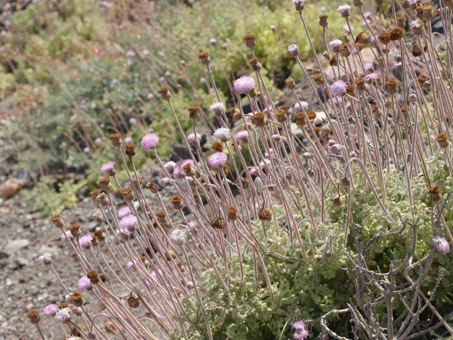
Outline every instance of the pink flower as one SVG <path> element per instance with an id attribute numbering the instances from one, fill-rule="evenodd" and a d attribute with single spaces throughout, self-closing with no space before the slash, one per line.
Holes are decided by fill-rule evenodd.
<path id="1" fill-rule="evenodd" d="M 195 221 L 190 221 L 186 226 L 186 230 L 191 233 L 192 233 L 196 232 L 197 226 L 198 228 L 198 223 Z"/>
<path id="2" fill-rule="evenodd" d="M 348 5 L 343 5 L 338 7 L 337 12 L 338 12 L 344 17 L 348 17 L 350 14 L 351 7 Z"/>
<path id="3" fill-rule="evenodd" d="M 450 252 L 450 247 L 448 242 L 445 238 L 438 236 L 437 236 L 433 238 L 433 243 L 437 252 L 442 252 L 440 253 L 446 254 Z"/>
<path id="4" fill-rule="evenodd" d="M 294 106 L 294 110 L 297 112 L 308 109 L 309 104 L 305 101 L 301 101 L 300 104 L 302 105 L 299 105 L 299 103 L 296 103 Z"/>
<path id="5" fill-rule="evenodd" d="M 249 138 L 249 134 L 248 131 L 244 130 L 239 132 L 238 132 L 236 136 L 236 140 L 237 142 L 248 143 Z"/>
<path id="6" fill-rule="evenodd" d="M 224 111 L 225 113 L 225 108 L 224 104 L 220 102 L 216 102 L 211 105 L 209 109 L 217 116 L 221 116 Z"/>
<path id="7" fill-rule="evenodd" d="M 44 263 L 46 265 L 50 265 L 52 262 L 52 254 L 48 253 L 45 253 L 45 254 L 39 257 L 38 260 L 39 264 L 43 264 Z"/>
<path id="8" fill-rule="evenodd" d="M 159 137 L 155 134 L 153 133 L 151 133 L 144 136 L 141 141 L 141 146 L 142 144 L 143 149 L 147 151 L 152 150 L 156 148 L 159 141 Z"/>
<path id="9" fill-rule="evenodd" d="M 218 152 L 216 152 L 210 156 L 208 160 L 208 164 L 214 169 L 218 169 L 223 168 L 223 167 L 226 163 L 227 159 L 227 157 L 224 153 Z"/>
<path id="10" fill-rule="evenodd" d="M 307 338 L 309 333 L 304 322 L 300 321 L 296 322 L 291 326 L 295 329 L 295 333 L 293 335 L 293 339 L 295 340 L 299 340 Z"/>
<path id="11" fill-rule="evenodd" d="M 364 68 L 367 74 L 368 73 L 372 73 L 375 69 L 375 67 L 374 62 L 370 61 L 364 63 Z"/>
<path id="12" fill-rule="evenodd" d="M 342 97 L 333 97 L 331 100 L 332 105 L 339 105 L 341 104 L 343 100 Z"/>
<path id="13" fill-rule="evenodd" d="M 255 88 L 255 82 L 253 78 L 251 77 L 246 76 L 242 76 L 234 82 L 233 86 L 235 91 L 241 94 L 248 94 L 251 90 Z"/>
<path id="14" fill-rule="evenodd" d="M 55 316 L 58 310 L 58 305 L 54 304 L 48 304 L 43 310 L 43 314 L 48 317 L 52 317 Z"/>
<path id="15" fill-rule="evenodd" d="M 192 168 L 194 166 L 194 162 L 193 161 L 188 159 L 181 162 L 175 170 L 174 169 L 173 175 L 176 180 L 181 179 L 182 179 L 187 176 L 186 175 L 184 168 L 187 164 L 191 164 Z"/>
<path id="16" fill-rule="evenodd" d="M 210 44 L 212 45 L 216 45 L 217 41 L 215 38 L 211 38 L 209 41 Z"/>
<path id="17" fill-rule="evenodd" d="M 131 118 L 130 117 L 129 122 L 131 125 L 136 125 L 137 124 L 137 120 L 135 118 Z"/>
<path id="18" fill-rule="evenodd" d="M 329 41 L 329 46 L 331 47 L 333 51 L 337 53 L 338 51 L 339 53 L 340 46 L 341 46 L 343 42 L 341 40 L 337 39 L 334 40 L 330 42 Z"/>
<path id="19" fill-rule="evenodd" d="M 136 53 L 133 51 L 130 50 L 126 52 L 126 56 L 129 57 L 135 57 Z"/>
<path id="20" fill-rule="evenodd" d="M 192 133 L 187 136 L 187 137 L 188 142 L 192 145 L 196 147 L 201 139 L 201 135 L 197 133 L 196 134 Z"/>
<path id="21" fill-rule="evenodd" d="M 106 174 L 110 176 L 116 175 L 115 174 L 116 172 L 114 168 L 115 163 L 116 162 L 112 161 L 101 166 L 100 171 L 102 175 Z"/>
<path id="22" fill-rule="evenodd" d="M 91 149 L 89 147 L 85 147 L 83 150 L 83 152 L 87 154 L 90 153 Z"/>
<path id="23" fill-rule="evenodd" d="M 87 276 L 86 275 L 82 277 L 78 280 L 78 288 L 80 292 L 87 291 L 88 291 L 92 290 L 93 286 Z"/>
<path id="24" fill-rule="evenodd" d="M 95 143 L 96 145 L 100 145 L 102 142 L 101 137 L 100 139 L 99 137 L 95 139 Z"/>
<path id="25" fill-rule="evenodd" d="M 171 242 L 179 246 L 185 244 L 187 240 L 187 231 L 184 229 L 175 229 L 170 233 L 169 238 Z"/>
<path id="26" fill-rule="evenodd" d="M 216 130 L 215 130 L 213 134 L 216 138 L 217 138 L 222 142 L 226 142 L 228 138 L 230 131 L 228 128 L 220 128 Z"/>
<path id="27" fill-rule="evenodd" d="M 150 275 L 152 280 L 157 281 L 155 282 L 159 282 L 158 277 L 155 271 L 153 271 Z M 163 274 L 161 270 L 159 268 L 158 270 L 159 274 L 161 275 Z"/>
<path id="28" fill-rule="evenodd" d="M 127 229 L 127 230 L 132 232 L 134 231 L 138 221 L 136 217 L 134 215 L 130 214 L 121 219 L 120 224 L 120 228 L 123 229 Z"/>
<path id="29" fill-rule="evenodd" d="M 130 260 L 127 264 L 127 266 L 129 270 L 135 270 L 136 268 L 136 261 L 132 262 Z"/>
<path id="30" fill-rule="evenodd" d="M 173 174 L 173 171 L 174 173 L 176 167 L 176 163 L 172 161 L 170 161 L 164 164 L 164 168 L 171 174 Z"/>
<path id="31" fill-rule="evenodd" d="M 131 209 L 127 206 L 122 208 L 118 211 L 118 216 L 120 219 L 130 214 L 132 214 L 132 213 Z"/>
<path id="32" fill-rule="evenodd" d="M 65 324 L 70 322 L 71 318 L 70 313 L 70 309 L 68 308 L 65 308 L 61 309 L 56 312 L 55 319 L 58 323 L 62 323 Z"/>
<path id="33" fill-rule="evenodd" d="M 91 242 L 92 244 L 93 237 L 89 235 L 85 235 L 81 237 L 80 237 L 79 241 L 80 245 L 83 249 L 89 249 L 91 246 Z"/>
<path id="34" fill-rule="evenodd" d="M 298 47 L 296 44 L 293 44 L 288 47 L 288 52 L 291 56 L 295 57 L 298 56 L 299 52 Z"/>
<path id="35" fill-rule="evenodd" d="M 132 138 L 130 137 L 126 137 L 124 140 L 125 143 L 132 143 Z"/>
<path id="36" fill-rule="evenodd" d="M 346 87 L 347 85 L 344 81 L 340 80 L 336 80 L 330 87 L 330 91 L 331 95 L 335 97 L 344 95 L 346 91 Z"/>

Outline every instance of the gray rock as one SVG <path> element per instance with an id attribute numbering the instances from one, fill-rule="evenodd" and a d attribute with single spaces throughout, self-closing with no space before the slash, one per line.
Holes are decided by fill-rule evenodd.
<path id="1" fill-rule="evenodd" d="M 8 254 L 10 255 L 14 253 L 18 250 L 26 247 L 30 244 L 29 240 L 25 239 L 15 239 L 17 240 L 13 240 L 9 241 L 4 251 Z"/>

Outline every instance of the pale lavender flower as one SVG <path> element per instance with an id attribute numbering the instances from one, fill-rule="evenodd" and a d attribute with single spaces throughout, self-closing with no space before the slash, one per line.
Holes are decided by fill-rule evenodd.
<path id="1" fill-rule="evenodd" d="M 114 86 L 118 84 L 120 82 L 116 79 L 113 79 L 111 83 L 112 86 Z"/>
<path id="2" fill-rule="evenodd" d="M 92 244 L 93 237 L 89 235 L 85 235 L 81 237 L 80 237 L 79 241 L 80 245 L 83 249 L 89 249 L 91 246 L 91 242 Z"/>
<path id="3" fill-rule="evenodd" d="M 187 234 L 186 230 L 182 229 L 176 229 L 172 231 L 169 236 L 170 241 L 175 244 L 180 246 L 186 243 L 188 235 Z"/>
<path id="4" fill-rule="evenodd" d="M 165 57 L 165 53 L 161 51 L 159 51 L 158 54 L 160 57 Z"/>
<path id="5" fill-rule="evenodd" d="M 237 142 L 248 143 L 249 139 L 249 135 L 248 131 L 244 130 L 243 131 L 239 131 L 236 136 L 236 140 Z"/>
<path id="6" fill-rule="evenodd" d="M 52 317 L 55 316 L 58 310 L 58 305 L 54 304 L 48 304 L 43 310 L 43 314 L 48 317 Z"/>
<path id="7" fill-rule="evenodd" d="M 86 104 L 86 100 L 84 99 L 83 98 L 80 102 L 81 105 L 85 105 Z"/>
<path id="8" fill-rule="evenodd" d="M 83 275 L 78 281 L 78 288 L 80 292 L 87 291 L 88 291 L 92 290 L 93 286 L 90 281 L 86 275 Z"/>
<path id="9" fill-rule="evenodd" d="M 38 263 L 41 264 L 50 265 L 52 262 L 52 254 L 48 253 L 45 253 L 45 254 L 39 257 L 38 259 Z"/>
<path id="10" fill-rule="evenodd" d="M 106 174 L 110 176 L 116 175 L 115 174 L 116 172 L 114 168 L 115 162 L 113 161 L 111 161 L 101 166 L 100 170 L 101 174 L 105 175 Z"/>
<path id="11" fill-rule="evenodd" d="M 255 88 L 255 82 L 254 78 L 246 76 L 242 76 L 234 82 L 233 87 L 234 85 L 234 90 L 240 94 L 247 94 L 252 90 Z"/>
<path id="12" fill-rule="evenodd" d="M 289 54 L 294 57 L 298 56 L 299 54 L 298 46 L 295 44 L 293 44 L 289 46 L 288 49 L 287 48 Z"/>
<path id="13" fill-rule="evenodd" d="M 137 123 L 137 122 L 136 118 L 130 118 L 129 121 L 130 125 L 136 125 Z"/>
<path id="14" fill-rule="evenodd" d="M 151 279 L 156 282 L 159 282 L 159 280 L 157 275 L 155 271 L 153 271 L 150 275 Z M 163 273 L 162 272 L 159 268 L 158 270 L 159 274 L 162 276 Z"/>
<path id="15" fill-rule="evenodd" d="M 186 230 L 191 233 L 195 233 L 198 226 L 198 222 L 194 221 L 190 221 L 186 226 Z"/>
<path id="16" fill-rule="evenodd" d="M 216 45 L 217 41 L 215 38 L 211 38 L 209 41 L 210 44 L 214 46 Z"/>
<path id="17" fill-rule="evenodd" d="M 192 145 L 196 147 L 201 139 L 201 135 L 197 133 L 196 134 L 192 133 L 187 136 L 187 137 L 188 142 Z"/>
<path id="18" fill-rule="evenodd" d="M 295 323 L 291 326 L 295 329 L 295 333 L 293 335 L 293 339 L 296 340 L 300 340 L 304 339 L 308 337 L 309 333 L 304 322 L 300 321 L 299 321 Z"/>
<path id="19" fill-rule="evenodd" d="M 181 179 L 182 179 L 187 176 L 186 175 L 184 168 L 187 164 L 189 164 L 193 167 L 194 166 L 194 162 L 192 160 L 188 159 L 189 160 L 183 160 L 174 171 L 173 174 L 173 175 L 176 180 Z"/>
<path id="20" fill-rule="evenodd" d="M 118 211 L 118 216 L 120 219 L 128 215 L 132 214 L 132 213 L 131 209 L 127 206 L 122 208 Z"/>
<path id="21" fill-rule="evenodd" d="M 148 93 L 150 94 L 147 94 L 147 99 L 150 100 L 154 98 L 154 95 L 152 93 Z"/>
<path id="22" fill-rule="evenodd" d="M 296 112 L 300 112 L 300 111 L 308 109 L 309 104 L 305 101 L 301 101 L 300 104 L 300 106 L 298 102 L 294 105 L 294 109 Z"/>
<path id="23" fill-rule="evenodd" d="M 170 161 L 164 164 L 164 167 L 170 174 L 174 174 L 172 173 L 174 172 L 176 167 L 176 163 L 172 161 Z"/>
<path id="24" fill-rule="evenodd" d="M 338 53 L 340 50 L 340 46 L 344 43 L 341 41 L 342 40 L 336 39 L 329 42 L 329 47 L 331 47 L 334 52 Z"/>
<path id="25" fill-rule="evenodd" d="M 276 27 L 275 25 L 270 25 L 270 29 L 273 30 L 271 31 L 275 33 Z"/>
<path id="26" fill-rule="evenodd" d="M 199 79 L 200 83 L 205 84 L 206 83 L 206 79 L 203 77 L 202 77 Z"/>
<path id="27" fill-rule="evenodd" d="M 152 150 L 154 150 L 159 142 L 159 138 L 156 134 L 152 133 L 151 133 L 144 136 L 141 141 L 142 148 L 147 151 Z"/>
<path id="28" fill-rule="evenodd" d="M 375 71 L 375 66 L 374 62 L 370 61 L 364 63 L 364 68 L 366 72 L 367 73 L 371 73 Z"/>
<path id="29" fill-rule="evenodd" d="M 58 310 L 55 315 L 55 318 L 56 322 L 65 324 L 70 322 L 71 318 L 70 313 L 70 309 L 68 308 L 64 308 L 59 310 Z"/>
<path id="30" fill-rule="evenodd" d="M 331 95 L 335 97 L 344 95 L 346 93 L 346 89 L 347 85 L 344 81 L 340 80 L 336 80 L 330 87 L 330 91 Z"/>
<path id="31" fill-rule="evenodd" d="M 91 149 L 89 147 L 85 147 L 83 150 L 84 153 L 86 154 L 90 153 Z"/>
<path id="32" fill-rule="evenodd" d="M 219 102 L 215 102 L 217 103 L 213 103 L 210 107 L 209 110 L 214 113 L 217 117 L 221 116 L 225 111 L 225 107 L 223 103 Z"/>
<path id="33" fill-rule="evenodd" d="M 132 143 L 132 138 L 130 137 L 126 137 L 124 140 L 125 143 Z"/>
<path id="34" fill-rule="evenodd" d="M 126 52 L 126 56 L 131 58 L 136 56 L 136 53 L 134 51 L 130 50 Z"/>
<path id="35" fill-rule="evenodd" d="M 230 131 L 228 128 L 222 127 L 224 128 L 220 128 L 214 131 L 213 135 L 221 141 L 224 142 L 226 142 L 228 138 Z"/>
<path id="36" fill-rule="evenodd" d="M 351 14 L 350 13 L 351 7 L 348 5 L 342 5 L 338 7 L 337 12 L 339 12 L 342 16 L 346 18 L 347 17 Z"/>
<path id="37" fill-rule="evenodd" d="M 437 236 L 433 238 L 433 242 L 435 246 L 436 251 L 441 253 L 446 254 L 450 252 L 450 247 L 448 242 L 445 238 L 438 236 Z"/>
<path id="38" fill-rule="evenodd" d="M 145 50 L 142 51 L 142 55 L 147 56 L 149 55 L 149 51 L 145 49 Z"/>
<path id="39" fill-rule="evenodd" d="M 95 143 L 96 145 L 100 145 L 102 142 L 101 138 L 99 137 L 95 139 Z"/>
<path id="40" fill-rule="evenodd" d="M 223 153 L 219 152 L 215 152 L 215 153 L 211 155 L 208 159 L 208 164 L 214 169 L 221 169 L 225 165 L 227 160 L 227 156 Z"/>
<path id="41" fill-rule="evenodd" d="M 119 224 L 121 229 L 126 229 L 131 232 L 134 231 L 136 226 L 138 222 L 138 220 L 133 214 L 129 214 L 121 219 Z"/>

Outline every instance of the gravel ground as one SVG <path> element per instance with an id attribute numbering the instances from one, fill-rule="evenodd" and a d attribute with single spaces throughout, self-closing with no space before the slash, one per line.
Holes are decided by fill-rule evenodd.
<path id="1" fill-rule="evenodd" d="M 0 339 L 11 340 L 39 339 L 36 328 L 28 321 L 27 312 L 31 309 L 37 309 L 41 311 L 47 304 L 54 303 L 59 304 L 64 302 L 65 292 L 49 268 L 37 262 L 38 257 L 47 252 L 53 254 L 54 264 L 64 283 L 75 291 L 77 286 L 77 280 L 84 275 L 79 264 L 73 261 L 70 256 L 72 249 L 60 240 L 61 232 L 55 228 L 49 218 L 41 218 L 39 212 L 31 211 L 24 199 L 24 194 L 20 192 L 9 200 L 0 200 L 0 213 L 2 217 L 0 225 L 0 303 L 3 307 L 0 311 Z M 97 210 L 90 198 L 85 198 L 76 206 L 65 210 L 61 213 L 66 223 L 81 223 L 83 235 L 88 230 L 96 228 L 98 224 L 92 220 L 92 216 Z M 42 315 L 41 325 L 47 339 L 63 339 L 62 333 L 53 320 Z M 168 210 L 172 211 L 169 201 L 175 193 L 173 188 L 165 188 L 161 192 Z M 141 178 L 148 179 L 156 170 L 148 169 L 140 173 Z M 150 196 L 148 201 L 152 204 L 157 204 L 156 199 Z M 122 200 L 117 199 L 116 203 L 119 208 Z M 97 306 L 87 306 L 92 309 Z"/>

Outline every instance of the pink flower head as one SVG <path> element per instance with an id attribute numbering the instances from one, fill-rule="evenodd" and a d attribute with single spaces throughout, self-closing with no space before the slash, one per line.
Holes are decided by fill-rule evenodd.
<path id="1" fill-rule="evenodd" d="M 210 156 L 208 160 L 208 164 L 214 169 L 221 169 L 225 165 L 227 160 L 227 156 L 223 153 L 219 152 L 216 152 Z"/>
<path id="2" fill-rule="evenodd" d="M 141 141 L 142 148 L 147 151 L 152 150 L 156 148 L 159 141 L 159 137 L 155 134 L 153 133 L 151 133 L 144 136 Z"/>
<path id="3" fill-rule="evenodd" d="M 368 74 L 365 78 L 366 81 L 374 81 L 378 79 L 379 79 L 379 75 L 378 74 L 373 72 L 373 73 Z"/>
<path id="4" fill-rule="evenodd" d="M 301 101 L 300 104 L 301 104 L 300 106 L 298 102 L 294 105 L 294 109 L 296 112 L 300 112 L 300 111 L 308 109 L 309 104 L 305 101 Z"/>
<path id="5" fill-rule="evenodd" d="M 95 139 L 95 143 L 96 145 L 100 145 L 102 142 L 101 137 L 100 139 L 99 137 Z"/>
<path id="6" fill-rule="evenodd" d="M 155 271 L 153 271 L 150 275 L 152 280 L 156 281 L 154 282 L 159 282 L 158 276 L 157 275 Z M 161 270 L 159 268 L 158 270 L 159 274 L 161 275 L 163 274 Z"/>
<path id="7" fill-rule="evenodd" d="M 249 139 L 249 135 L 248 131 L 244 130 L 243 131 L 239 131 L 236 136 L 236 140 L 237 142 L 248 143 Z"/>
<path id="8" fill-rule="evenodd" d="M 125 143 L 132 143 L 132 138 L 130 137 L 126 137 L 124 140 Z"/>
<path id="9" fill-rule="evenodd" d="M 131 209 L 127 206 L 122 208 L 118 211 L 118 216 L 120 219 L 130 214 L 132 214 L 132 213 Z"/>
<path id="10" fill-rule="evenodd" d="M 134 118 L 130 118 L 129 121 L 130 125 L 136 125 L 137 124 L 137 120 Z"/>
<path id="11" fill-rule="evenodd" d="M 126 52 L 126 56 L 129 57 L 135 57 L 136 53 L 134 51 L 130 50 Z"/>
<path id="12" fill-rule="evenodd" d="M 351 7 L 348 5 L 342 5 L 338 7 L 337 12 L 338 12 L 344 17 L 348 17 L 350 14 Z"/>
<path id="13" fill-rule="evenodd" d="M 128 269 L 131 270 L 135 270 L 136 268 L 136 266 L 137 262 L 135 261 L 131 262 L 130 260 L 127 264 Z"/>
<path id="14" fill-rule="evenodd" d="M 55 319 L 58 323 L 62 323 L 65 324 L 70 322 L 71 318 L 70 313 L 70 309 L 68 308 L 58 309 L 55 315 Z"/>
<path id="15" fill-rule="evenodd" d="M 50 265 L 52 262 L 52 254 L 48 253 L 45 253 L 45 254 L 39 257 L 38 260 L 39 264 L 43 264 L 44 263 L 46 265 Z"/>
<path id="16" fill-rule="evenodd" d="M 174 169 L 173 175 L 176 180 L 185 178 L 186 176 L 186 174 L 184 168 L 187 164 L 189 164 L 193 167 L 194 166 L 194 162 L 192 160 L 188 159 L 181 162 L 175 170 Z"/>
<path id="17" fill-rule="evenodd" d="M 340 46 L 344 43 L 341 40 L 337 39 L 334 40 L 330 42 L 329 41 L 329 46 L 331 47 L 334 52 L 338 53 L 340 50 Z"/>
<path id="18" fill-rule="evenodd" d="M 333 97 L 331 100 L 332 105 L 339 105 L 341 104 L 343 100 L 342 97 Z"/>
<path id="19" fill-rule="evenodd" d="M 450 247 L 448 242 L 445 238 L 438 236 L 437 236 L 433 238 L 433 243 L 437 252 L 442 252 L 440 253 L 446 254 L 450 252 Z"/>
<path id="20" fill-rule="evenodd" d="M 331 95 L 335 97 L 338 96 L 343 96 L 346 92 L 346 88 L 347 84 L 342 80 L 336 80 L 330 87 L 330 91 Z"/>
<path id="21" fill-rule="evenodd" d="M 222 142 L 226 142 L 228 138 L 230 131 L 228 128 L 220 128 L 216 130 L 215 130 L 213 134 L 216 138 L 217 138 Z"/>
<path id="22" fill-rule="evenodd" d="M 254 167 L 250 169 L 250 174 L 253 176 L 259 176 L 259 169 L 255 167 Z"/>
<path id="23" fill-rule="evenodd" d="M 81 292 L 88 291 L 92 290 L 93 286 L 90 281 L 86 275 L 85 275 L 79 279 L 78 282 L 78 290 Z"/>
<path id="24" fill-rule="evenodd" d="M 113 161 L 111 161 L 101 166 L 100 170 L 101 174 L 105 175 L 106 174 L 110 176 L 114 176 L 116 172 L 114 168 L 115 162 Z"/>
<path id="25" fill-rule="evenodd" d="M 55 316 L 58 310 L 58 305 L 54 304 L 48 304 L 43 310 L 43 314 L 48 317 L 52 317 Z"/>
<path id="26" fill-rule="evenodd" d="M 371 11 L 367 11 L 363 13 L 363 15 L 366 20 L 370 20 L 372 17 L 372 13 Z M 412 1 L 414 0 L 410 0 L 408 1 Z M 417 1 L 419 0 L 415 0 Z"/>
<path id="27" fill-rule="evenodd" d="M 364 63 L 364 68 L 366 72 L 366 73 L 370 73 L 374 72 L 375 68 L 374 62 L 370 61 Z"/>
<path id="28" fill-rule="evenodd" d="M 176 167 L 176 163 L 172 161 L 168 161 L 170 162 L 165 163 L 163 167 L 164 167 L 166 171 L 167 171 L 171 174 L 173 174 L 173 171 L 174 173 Z"/>
<path id="29" fill-rule="evenodd" d="M 85 147 L 83 150 L 84 153 L 86 154 L 90 153 L 91 149 L 89 147 Z"/>
<path id="30" fill-rule="evenodd" d="M 210 44 L 214 46 L 215 44 L 216 46 L 217 40 L 215 38 L 211 38 L 209 41 Z"/>
<path id="31" fill-rule="evenodd" d="M 122 229 L 126 229 L 131 232 L 133 232 L 134 231 L 138 221 L 136 217 L 134 215 L 130 214 L 121 219 L 120 224 L 120 228 Z"/>
<path id="32" fill-rule="evenodd" d="M 198 223 L 195 221 L 190 221 L 186 226 L 186 230 L 191 233 L 195 233 L 198 226 Z"/>
<path id="33" fill-rule="evenodd" d="M 187 136 L 187 138 L 188 142 L 193 146 L 197 146 L 199 142 L 201 139 L 201 135 L 197 133 L 192 133 Z"/>
<path id="34" fill-rule="evenodd" d="M 89 235 L 85 235 L 81 237 L 80 237 L 79 241 L 80 245 L 83 249 L 89 249 L 91 246 L 91 242 L 92 244 L 93 237 Z"/>
<path id="35" fill-rule="evenodd" d="M 234 90 L 240 94 L 247 94 L 252 90 L 255 88 L 255 80 L 251 77 L 246 76 L 242 76 L 234 82 L 233 87 L 234 85 Z"/>
<path id="36" fill-rule="evenodd" d="M 295 57 L 299 55 L 299 53 L 298 46 L 295 44 L 293 44 L 288 47 L 288 52 L 291 56 Z"/>
<path id="37" fill-rule="evenodd" d="M 293 335 L 293 339 L 296 340 L 300 340 L 304 339 L 308 337 L 309 333 L 304 322 L 300 321 L 299 321 L 295 323 L 291 326 L 295 329 L 295 333 Z"/>
<path id="38" fill-rule="evenodd" d="M 222 115 L 225 111 L 225 107 L 223 103 L 221 102 L 216 102 L 212 104 L 209 109 L 210 109 L 210 111 L 214 113 L 217 117 Z"/>

